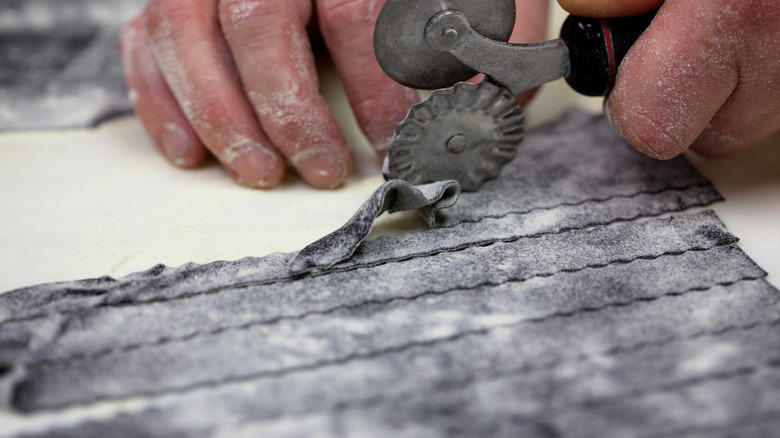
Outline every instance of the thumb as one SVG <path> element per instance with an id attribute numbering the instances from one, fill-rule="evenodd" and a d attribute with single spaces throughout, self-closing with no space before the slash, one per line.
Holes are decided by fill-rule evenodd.
<path id="1" fill-rule="evenodd" d="M 572 14 L 586 17 L 601 18 L 609 18 L 635 16 L 645 14 L 657 9 L 663 4 L 664 0 L 562 0 L 557 0 L 562 8 Z"/>

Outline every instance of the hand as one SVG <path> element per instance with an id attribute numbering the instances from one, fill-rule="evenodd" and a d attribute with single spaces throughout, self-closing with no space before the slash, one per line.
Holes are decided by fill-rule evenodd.
<path id="1" fill-rule="evenodd" d="M 307 28 L 309 21 L 317 19 L 360 125 L 370 141 L 379 146 L 388 142 L 395 125 L 418 99 L 415 91 L 406 89 L 387 78 L 374 60 L 372 46 L 373 24 L 382 4 L 375 1 L 316 0 L 317 18 L 312 0 L 151 0 L 141 17 L 128 24 L 121 37 L 120 47 L 128 85 L 139 118 L 164 155 L 180 167 L 195 167 L 212 153 L 236 180 L 250 187 L 267 188 L 276 186 L 284 175 L 289 162 L 312 187 L 331 188 L 341 185 L 350 173 L 352 165 L 351 153 L 324 98 L 318 93 L 318 81 Z"/>
<path id="2" fill-rule="evenodd" d="M 143 14 L 128 24 L 121 37 L 120 48 L 131 98 L 141 121 L 164 155 L 179 167 L 195 167 L 212 153 L 236 180 L 250 187 L 269 188 L 279 184 L 289 162 L 307 182 L 314 187 L 331 188 L 341 185 L 350 173 L 352 160 L 348 147 L 325 100 L 318 92 L 318 82 L 307 26 L 311 20 L 316 20 L 345 88 L 358 122 L 369 140 L 380 150 L 388 144 L 395 125 L 405 117 L 410 106 L 418 101 L 417 92 L 396 84 L 381 71 L 373 55 L 372 40 L 374 24 L 384 0 L 151 0 Z M 518 0 L 520 14 L 514 41 L 542 41 L 547 0 Z"/>
<path id="3" fill-rule="evenodd" d="M 632 0 L 559 0 L 560 4 L 571 13 L 602 18 L 638 15 L 661 7 L 652 24 L 632 48 L 620 67 L 614 89 L 606 101 L 606 111 L 614 127 L 640 151 L 655 158 L 668 159 L 677 156 L 689 147 L 705 157 L 724 157 L 734 154 L 780 129 L 780 2 L 775 0 Z"/>

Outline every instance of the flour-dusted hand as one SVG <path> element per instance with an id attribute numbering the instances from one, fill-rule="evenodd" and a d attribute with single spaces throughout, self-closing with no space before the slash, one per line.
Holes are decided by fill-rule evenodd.
<path id="1" fill-rule="evenodd" d="M 319 86 L 308 28 L 315 20 L 338 71 L 359 124 L 369 140 L 381 151 L 389 141 L 395 125 L 404 118 L 410 106 L 418 101 L 417 92 L 398 85 L 383 73 L 374 58 L 372 42 L 374 25 L 384 0 L 151 0 L 143 14 L 128 25 L 122 35 L 120 47 L 130 93 L 138 116 L 165 156 L 180 167 L 195 167 L 212 153 L 238 181 L 251 187 L 268 188 L 276 186 L 283 177 L 289 162 L 313 187 L 333 188 L 341 185 L 349 175 L 352 165 L 351 153 L 330 109 L 318 90 Z M 543 39 L 547 0 L 517 0 L 519 19 L 513 41 L 539 41 Z"/>
<path id="2" fill-rule="evenodd" d="M 371 34 L 382 2 L 370 1 L 317 0 L 316 5 L 310 0 L 152 0 L 142 15 L 128 25 L 121 38 L 121 48 L 128 83 L 139 118 L 164 154 L 175 164 L 188 168 L 200 163 L 210 151 L 237 180 L 250 187 L 269 188 L 279 184 L 289 162 L 310 185 L 322 188 L 332 188 L 341 185 L 350 173 L 352 165 L 351 153 L 330 109 L 318 90 L 318 81 L 307 26 L 311 20 L 317 20 L 342 78 L 359 122 L 370 141 L 380 145 L 390 138 L 394 124 L 404 117 L 409 106 L 416 101 L 416 93 L 397 85 L 382 73 L 373 57 Z"/>
<path id="3" fill-rule="evenodd" d="M 652 24 L 634 46 L 621 65 L 614 89 L 606 103 L 606 110 L 615 128 L 639 150 L 652 157 L 667 159 L 678 155 L 688 148 L 708 157 L 725 157 L 736 153 L 767 136 L 780 128 L 780 3 L 776 0 L 632 0 L 617 2 L 613 0 L 559 0 L 560 4 L 572 13 L 600 17 L 637 15 L 661 7 Z"/>

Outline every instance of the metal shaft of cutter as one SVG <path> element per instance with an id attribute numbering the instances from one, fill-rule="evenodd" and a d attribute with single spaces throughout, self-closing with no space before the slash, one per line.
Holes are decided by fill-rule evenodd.
<path id="1" fill-rule="evenodd" d="M 635 17 L 611 19 L 598 19 L 574 16 L 569 16 L 562 28 L 560 39 L 530 44 L 511 44 L 485 37 L 471 27 L 468 18 L 463 13 L 453 10 L 444 10 L 432 17 L 426 26 L 425 39 L 432 48 L 452 55 L 464 65 L 480 72 L 517 94 L 563 77 L 576 91 L 586 95 L 596 96 L 608 94 L 614 83 L 618 66 L 630 48 L 652 21 L 654 14 Z"/>

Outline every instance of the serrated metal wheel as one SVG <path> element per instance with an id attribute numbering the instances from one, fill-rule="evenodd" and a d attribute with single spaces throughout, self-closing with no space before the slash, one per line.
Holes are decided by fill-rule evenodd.
<path id="1" fill-rule="evenodd" d="M 504 165 L 513 159 L 524 134 L 522 109 L 510 92 L 504 88 L 484 81 L 478 84 L 459 83 L 449 88 L 434 91 L 429 98 L 411 108 L 406 118 L 396 127 L 395 134 L 388 148 L 389 172 L 392 177 L 403 179 L 413 184 L 421 184 L 446 180 L 458 180 L 463 191 L 477 191 L 484 182 L 498 177 Z"/>

